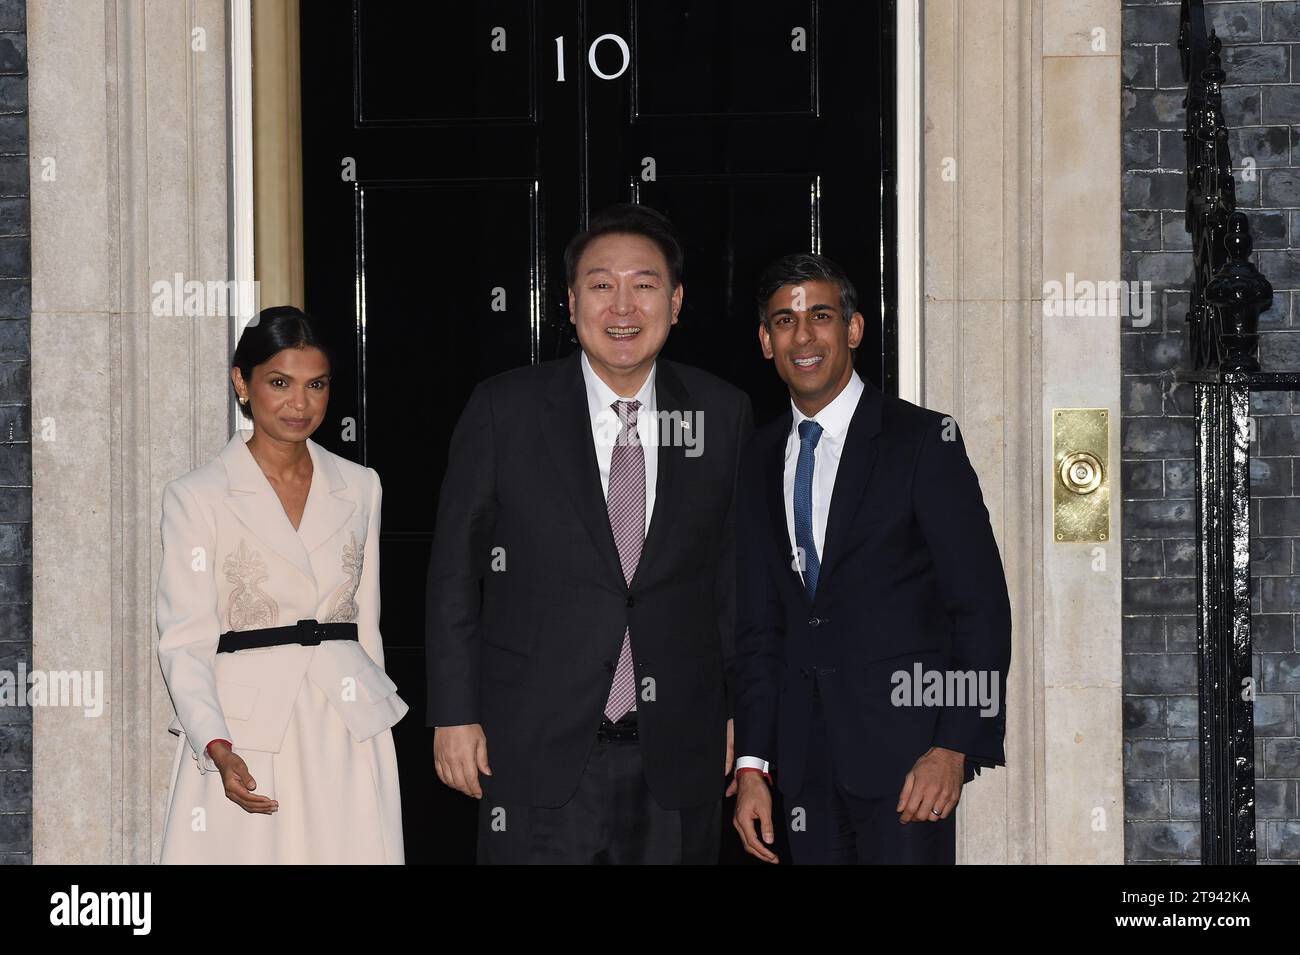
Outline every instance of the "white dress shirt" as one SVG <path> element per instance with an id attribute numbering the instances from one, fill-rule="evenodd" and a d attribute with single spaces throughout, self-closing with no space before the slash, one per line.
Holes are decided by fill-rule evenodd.
<path id="1" fill-rule="evenodd" d="M 635 400 L 641 402 L 637 414 L 637 433 L 644 450 L 646 491 L 645 496 L 645 532 L 648 533 L 655 500 L 657 465 L 658 432 L 654 388 L 656 366 L 652 366 L 642 387 L 634 396 L 619 396 L 597 375 L 583 351 L 580 362 L 585 382 L 595 450 L 603 493 L 607 500 L 612 452 L 623 426 L 612 406 L 618 400 Z"/>
<path id="2" fill-rule="evenodd" d="M 840 393 L 812 419 L 805 415 L 791 402 L 793 421 L 786 445 L 783 483 L 785 510 L 792 562 L 796 546 L 793 498 L 800 445 L 799 424 L 805 420 L 814 420 L 824 429 L 815 448 L 812 490 L 812 520 L 815 546 L 819 564 L 824 555 L 828 513 L 847 431 L 865 386 L 854 370 L 849 381 Z"/>
<path id="3" fill-rule="evenodd" d="M 802 580 L 802 568 L 793 561 L 796 550 L 794 522 L 794 489 L 800 444 L 799 424 L 806 420 L 815 420 L 824 429 L 815 448 L 812 488 L 812 516 L 814 540 L 819 563 L 823 559 L 829 510 L 837 473 L 849 426 L 865 386 L 854 370 L 848 383 L 830 403 L 810 419 L 791 401 L 793 420 L 787 440 L 784 461 L 783 493 L 792 566 L 798 568 Z M 735 765 L 737 771 L 746 768 L 758 769 L 766 775 L 769 771 L 769 762 L 754 756 L 737 758 Z"/>

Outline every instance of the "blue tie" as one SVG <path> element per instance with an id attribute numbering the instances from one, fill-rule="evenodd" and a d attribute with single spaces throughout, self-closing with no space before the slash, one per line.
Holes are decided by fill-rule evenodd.
<path id="1" fill-rule="evenodd" d="M 803 557 L 803 580 L 810 600 L 814 599 L 819 575 L 820 563 L 816 548 L 812 515 L 812 487 L 814 464 L 814 450 L 824 429 L 815 421 L 810 419 L 799 423 L 800 447 L 796 470 L 794 489 L 794 524 L 796 545 Z"/>

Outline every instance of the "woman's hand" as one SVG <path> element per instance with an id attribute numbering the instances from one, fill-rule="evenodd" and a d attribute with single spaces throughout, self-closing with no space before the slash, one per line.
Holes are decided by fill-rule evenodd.
<path id="1" fill-rule="evenodd" d="M 220 771 L 227 797 L 248 812 L 270 814 L 278 810 L 278 802 L 269 798 L 252 792 L 256 787 L 256 783 L 243 759 L 233 752 L 232 748 L 224 741 L 216 741 L 209 746 L 209 754 Z"/>

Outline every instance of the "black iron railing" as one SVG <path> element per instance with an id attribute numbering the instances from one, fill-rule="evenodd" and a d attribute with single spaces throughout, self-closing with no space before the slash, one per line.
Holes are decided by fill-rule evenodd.
<path id="1" fill-rule="evenodd" d="M 1188 321 L 1188 365 L 1177 377 L 1193 384 L 1195 392 L 1198 661 L 1200 739 L 1202 862 L 1218 864 L 1253 864 L 1256 860 L 1252 652 L 1250 606 L 1249 453 L 1255 430 L 1250 414 L 1250 392 L 1265 390 L 1300 390 L 1300 373 L 1260 371 L 1257 319 L 1272 301 L 1272 287 L 1249 260 L 1252 244 L 1248 219 L 1237 209 L 1222 99 L 1223 71 L 1217 34 L 1206 29 L 1202 0 L 1182 0 L 1179 43 L 1183 75 L 1187 86 L 1185 131 L 1187 190 L 1186 227 L 1193 237 L 1194 273 Z"/>
<path id="2" fill-rule="evenodd" d="M 1207 37 L 1201 0 L 1183 0 L 1179 42 L 1183 76 L 1187 86 L 1185 131 L 1187 192 L 1185 224 L 1193 239 L 1195 277 L 1188 316 L 1191 370 L 1257 371 L 1257 318 L 1272 300 L 1272 287 L 1248 260 L 1253 248 L 1246 214 L 1237 211 L 1227 130 L 1222 111 L 1222 85 L 1225 75 L 1220 59 L 1221 42 L 1213 30 Z"/>

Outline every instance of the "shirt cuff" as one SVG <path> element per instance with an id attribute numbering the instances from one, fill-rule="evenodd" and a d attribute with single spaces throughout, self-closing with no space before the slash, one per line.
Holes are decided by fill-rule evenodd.
<path id="1" fill-rule="evenodd" d="M 760 758 L 751 756 L 737 758 L 735 762 L 735 772 L 737 776 L 744 771 L 753 771 L 762 773 L 765 779 L 769 784 L 771 783 L 770 766 L 769 762 Z"/>

